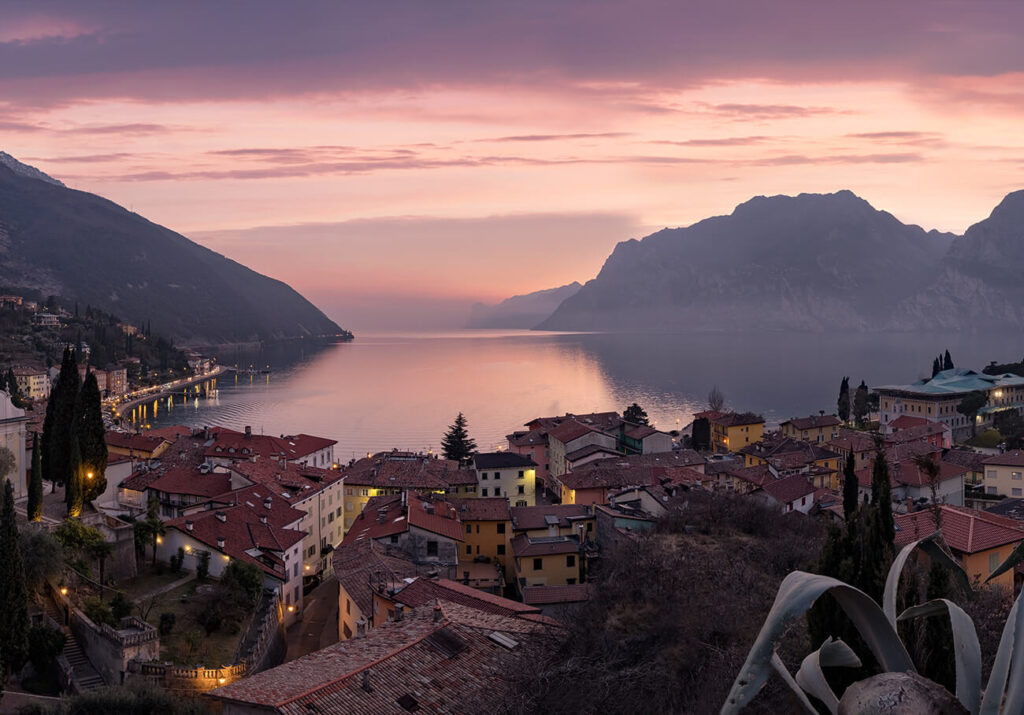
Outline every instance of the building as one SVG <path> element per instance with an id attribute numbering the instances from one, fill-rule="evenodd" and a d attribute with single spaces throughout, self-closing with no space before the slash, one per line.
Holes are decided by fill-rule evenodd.
<path id="1" fill-rule="evenodd" d="M 455 603 L 483 612 L 506 616 L 524 617 L 540 621 L 541 609 L 521 602 L 512 600 L 484 591 L 469 587 L 463 583 L 446 579 L 430 578 L 421 576 L 400 580 L 394 587 L 374 593 L 374 612 L 380 614 L 385 614 L 388 621 L 403 617 L 405 609 L 432 606 L 439 600 Z"/>
<path id="2" fill-rule="evenodd" d="M 594 425 L 575 419 L 568 419 L 552 429 L 548 432 L 549 476 L 551 485 L 556 484 L 560 476 L 568 472 L 570 467 L 566 456 L 577 452 L 585 447 L 596 446 L 611 450 L 617 451 L 617 438 Z"/>
<path id="3" fill-rule="evenodd" d="M 941 528 L 944 541 L 961 564 L 971 581 L 980 584 L 999 566 L 1024 539 L 1024 524 L 1013 519 L 986 512 L 956 506 L 940 505 Z M 895 541 L 899 547 L 932 534 L 937 530 L 933 510 L 929 508 L 907 514 L 896 514 L 894 518 L 896 530 Z M 1014 568 L 990 582 L 1014 592 Z"/>
<path id="4" fill-rule="evenodd" d="M 536 464 L 536 476 L 541 484 L 546 484 L 549 472 L 549 449 L 546 429 L 538 427 L 534 429 L 514 432 L 506 436 L 509 451 L 528 458 Z"/>
<path id="5" fill-rule="evenodd" d="M 572 585 L 582 583 L 584 578 L 583 567 L 584 557 L 582 541 L 576 536 L 551 536 L 531 537 L 526 534 L 519 534 L 512 539 L 511 546 L 516 584 L 520 592 L 527 587 L 542 587 Z"/>
<path id="6" fill-rule="evenodd" d="M 0 476 L 11 480 L 16 500 L 27 495 L 27 471 L 30 466 L 26 460 L 26 426 L 29 420 L 24 410 L 15 407 L 12 402 L 10 396 L 6 391 L 0 390 L 0 446 L 9 450 L 14 455 L 14 468 L 12 473 Z"/>
<path id="7" fill-rule="evenodd" d="M 986 458 L 982 462 L 984 470 L 984 491 L 986 495 L 997 495 L 1009 497 L 1024 497 L 1024 451 L 1015 450 Z"/>
<path id="8" fill-rule="evenodd" d="M 50 393 L 51 385 L 47 371 L 41 368 L 16 367 L 12 369 L 19 393 L 23 397 L 33 401 L 40 401 L 48 399 Z"/>
<path id="9" fill-rule="evenodd" d="M 781 433 L 785 437 L 822 444 L 839 437 L 839 429 L 842 423 L 835 415 L 818 415 L 801 418 L 793 418 L 780 424 Z"/>
<path id="10" fill-rule="evenodd" d="M 475 470 L 462 470 L 456 461 L 441 459 L 428 455 L 394 450 L 390 452 L 380 452 L 351 463 L 342 470 L 345 483 L 345 516 L 344 527 L 346 532 L 362 513 L 371 498 L 408 492 L 439 493 L 463 497 L 475 495 L 477 490 L 469 488 L 476 483 Z"/>
<path id="11" fill-rule="evenodd" d="M 987 404 L 976 417 L 974 428 L 987 428 L 992 424 L 993 413 L 1006 410 L 1020 410 L 1024 405 L 1024 377 L 1012 374 L 990 375 L 963 368 L 955 368 L 939 372 L 935 376 L 904 385 L 883 385 L 872 389 L 880 395 L 880 431 L 884 434 L 891 432 L 891 424 L 901 416 L 908 415 L 946 424 L 951 428 L 954 440 L 964 440 L 972 434 L 972 426 L 968 417 L 958 412 L 957 408 L 964 397 L 973 392 L 984 392 L 988 399 Z"/>
<path id="12" fill-rule="evenodd" d="M 888 463 L 893 502 L 902 510 L 910 511 L 932 501 L 932 486 L 929 476 L 921 467 L 916 459 L 911 458 Z M 932 459 L 939 469 L 934 486 L 936 500 L 942 503 L 957 506 L 963 506 L 965 502 L 964 492 L 965 488 L 964 477 L 967 472 L 966 467 L 939 459 L 936 454 Z M 861 498 L 866 501 L 870 498 L 873 468 L 873 464 L 855 472 Z"/>
<path id="13" fill-rule="evenodd" d="M 480 498 L 493 497 L 503 497 L 516 506 L 533 506 L 536 502 L 535 494 L 536 486 L 536 463 L 530 458 L 511 452 L 476 453 L 472 460 L 472 467 L 475 471 Z"/>
<path id="14" fill-rule="evenodd" d="M 570 535 L 582 535 L 584 539 L 594 538 L 595 518 L 593 507 L 581 505 L 563 505 L 539 505 L 532 507 L 514 507 L 510 510 L 512 518 L 514 534 L 524 533 L 532 537 Z"/>
<path id="15" fill-rule="evenodd" d="M 919 442 L 926 443 L 938 448 L 950 448 L 952 444 L 952 431 L 949 425 L 943 422 L 930 421 L 924 418 L 903 415 L 889 423 L 887 433 L 883 435 L 883 441 L 886 445 L 915 443 Z"/>
<path id="16" fill-rule="evenodd" d="M 508 499 L 500 497 L 467 499 L 448 499 L 458 510 L 464 529 L 464 542 L 457 569 L 456 577 L 463 582 L 472 586 L 491 590 L 503 588 L 505 581 L 512 578 L 509 544 L 512 536 L 512 519 Z"/>
<path id="17" fill-rule="evenodd" d="M 717 452 L 737 452 L 746 446 L 762 440 L 764 432 L 764 417 L 753 413 L 720 412 L 711 410 L 695 414 L 695 418 L 706 418 L 710 422 L 712 449 Z"/>
<path id="18" fill-rule="evenodd" d="M 38 326 L 59 328 L 61 325 L 61 321 L 59 316 L 54 314 L 43 312 L 33 314 L 33 323 Z"/>
<path id="19" fill-rule="evenodd" d="M 838 437 L 826 444 L 827 448 L 840 456 L 840 466 L 844 468 L 849 455 L 853 453 L 855 461 L 854 463 L 855 469 L 862 469 L 872 462 L 879 447 L 874 438 L 866 433 L 849 429 L 841 429 Z"/>
<path id="20" fill-rule="evenodd" d="M 172 440 L 151 433 L 143 434 L 133 434 L 109 430 L 104 434 L 109 454 L 126 456 L 137 460 L 149 460 L 158 459 L 172 445 Z"/>
<path id="21" fill-rule="evenodd" d="M 312 467 L 329 468 L 334 465 L 333 450 L 336 440 L 304 434 L 274 436 L 253 434 L 250 426 L 246 426 L 243 433 L 223 427 L 214 427 L 204 431 L 202 436 L 206 443 L 205 457 L 214 464 L 227 465 L 237 461 L 251 459 L 254 455 L 265 458 L 280 459 Z"/>
<path id="22" fill-rule="evenodd" d="M 814 505 L 814 495 L 816 488 L 803 474 L 796 474 L 787 477 L 765 480 L 755 494 L 769 503 L 777 507 L 784 513 L 798 512 L 807 514 Z"/>
<path id="23" fill-rule="evenodd" d="M 375 594 L 399 587 L 406 579 L 428 572 L 428 567 L 418 567 L 406 553 L 369 539 L 362 539 L 340 545 L 331 555 L 334 575 L 339 584 L 338 634 L 341 640 L 351 639 L 362 627 L 364 632 L 388 621 L 388 612 L 381 610 L 375 602 Z"/>
<path id="24" fill-rule="evenodd" d="M 209 692 L 206 696 L 220 702 L 224 715 L 244 715 L 332 713 L 486 712 L 502 701 L 509 687 L 507 674 L 522 666 L 523 653 L 553 647 L 554 640 L 545 635 L 558 627 L 539 614 L 503 615 L 437 598 L 430 602 L 402 613 L 400 620 L 390 621 L 332 646 Z"/>
<path id="25" fill-rule="evenodd" d="M 958 447 L 944 451 L 942 460 L 966 468 L 964 476 L 964 491 L 965 506 L 983 510 L 1001 497 L 985 494 L 985 486 L 984 482 L 985 470 L 984 462 L 986 455 L 967 448 Z"/>
<path id="26" fill-rule="evenodd" d="M 302 542 L 304 534 L 298 527 L 304 514 L 259 485 L 219 495 L 208 503 L 193 506 L 185 515 L 165 522 L 166 534 L 158 539 L 157 558 L 166 562 L 181 549 L 185 556 L 184 567 L 194 571 L 201 552 L 210 552 L 209 574 L 217 579 L 233 559 L 260 566 L 264 573 L 264 586 L 278 591 L 285 609 L 285 625 L 295 622 L 302 610 Z"/>
<path id="27" fill-rule="evenodd" d="M 111 398 L 120 397 L 128 392 L 128 386 L 127 367 L 111 364 L 105 367 L 106 377 L 106 397 Z"/>

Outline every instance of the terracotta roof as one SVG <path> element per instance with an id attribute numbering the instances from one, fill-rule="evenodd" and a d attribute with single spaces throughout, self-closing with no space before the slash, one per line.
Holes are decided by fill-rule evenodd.
<path id="1" fill-rule="evenodd" d="M 979 472 L 983 470 L 983 465 L 985 458 L 984 454 L 969 449 L 957 448 L 946 450 L 942 457 L 943 461 L 964 466 L 969 470 Z"/>
<path id="2" fill-rule="evenodd" d="M 617 412 L 601 412 L 597 413 L 576 414 L 568 413 L 562 416 L 535 418 L 525 424 L 531 429 L 540 428 L 549 432 L 560 424 L 573 420 L 592 426 L 602 431 L 617 430 L 624 421 Z"/>
<path id="3" fill-rule="evenodd" d="M 809 417 L 797 418 L 793 418 L 781 423 L 781 425 L 791 424 L 796 430 L 806 430 L 836 426 L 843 424 L 835 415 L 814 415 Z"/>
<path id="4" fill-rule="evenodd" d="M 363 614 L 372 614 L 373 587 L 376 585 L 384 587 L 400 582 L 404 578 L 419 575 L 427 567 L 418 567 L 408 555 L 396 549 L 389 549 L 368 539 L 364 539 L 340 544 L 332 553 L 332 564 L 336 578 Z"/>
<path id="5" fill-rule="evenodd" d="M 471 470 L 460 470 L 458 462 L 411 453 L 394 451 L 395 452 L 382 452 L 359 460 L 342 470 L 346 484 L 363 487 L 406 489 L 422 489 L 427 490 L 444 489 L 454 483 L 476 483 L 475 473 Z"/>
<path id="6" fill-rule="evenodd" d="M 485 612 L 508 616 L 532 613 L 539 613 L 539 609 L 447 579 L 431 579 L 419 577 L 398 590 L 392 595 L 392 599 L 409 607 L 432 606 L 438 598 Z"/>
<path id="7" fill-rule="evenodd" d="M 481 453 L 473 455 L 473 463 L 477 470 L 501 469 L 504 468 L 514 469 L 519 468 L 524 469 L 537 466 L 533 460 L 525 456 L 513 452 L 505 451 Z"/>
<path id="8" fill-rule="evenodd" d="M 788 504 L 815 492 L 815 488 L 804 475 L 797 474 L 785 478 L 766 481 L 761 485 L 761 489 L 782 504 Z"/>
<path id="9" fill-rule="evenodd" d="M 586 505 L 539 505 L 523 507 L 512 507 L 510 511 L 512 516 L 514 530 L 519 531 L 546 529 L 549 525 L 547 520 L 549 516 L 560 528 L 569 527 L 573 521 L 594 517 L 591 511 Z"/>
<path id="10" fill-rule="evenodd" d="M 513 432 L 505 437 L 511 446 L 528 447 L 548 444 L 547 433 L 546 429 L 540 428 L 530 430 Z"/>
<path id="11" fill-rule="evenodd" d="M 904 443 L 916 440 L 923 440 L 935 435 L 943 434 L 951 428 L 940 422 L 927 421 L 926 424 L 902 428 L 897 431 L 883 436 L 886 443 Z"/>
<path id="12" fill-rule="evenodd" d="M 399 621 L 387 621 L 361 637 L 349 639 L 303 657 L 209 692 L 207 697 L 260 706 L 285 715 L 308 715 L 312 713 L 403 713 L 411 710 L 445 714 L 475 711 L 502 700 L 510 685 L 506 673 L 516 668 L 526 645 L 546 647 L 545 633 L 550 627 L 528 619 L 485 613 L 441 599 L 435 616 L 435 607 L 427 605 L 412 610 Z M 496 640 L 494 633 L 505 636 Z"/>
<path id="13" fill-rule="evenodd" d="M 236 459 L 245 459 L 255 453 L 264 457 L 276 457 L 283 456 L 289 460 L 299 460 L 336 443 L 335 440 L 303 434 L 277 437 L 253 434 L 248 436 L 244 433 L 222 427 L 214 427 L 210 431 L 214 441 L 207 448 L 205 454 L 209 457 Z"/>
<path id="14" fill-rule="evenodd" d="M 1024 540 L 1024 524 L 1013 519 L 987 512 L 949 505 L 940 505 L 943 538 L 951 548 L 962 553 L 969 554 Z M 897 544 L 901 546 L 935 532 L 935 522 L 931 508 L 908 514 L 896 514 L 894 518 L 897 530 L 895 540 Z"/>
<path id="15" fill-rule="evenodd" d="M 918 427 L 930 423 L 930 422 L 927 418 L 908 415 L 902 415 L 888 423 L 889 429 L 896 430 L 909 429 L 907 428 Z"/>
<path id="16" fill-rule="evenodd" d="M 509 501 L 506 497 L 491 497 L 459 499 L 450 497 L 446 499 L 458 509 L 460 518 L 463 522 L 468 521 L 510 521 L 511 517 Z"/>
<path id="17" fill-rule="evenodd" d="M 604 432 L 596 427 L 574 420 L 569 420 L 548 431 L 548 436 L 566 444 L 587 434 L 594 432 L 604 434 Z"/>
<path id="18" fill-rule="evenodd" d="M 565 459 L 569 462 L 573 462 L 595 454 L 605 453 L 608 458 L 614 458 L 621 455 L 616 449 L 607 447 L 602 445 L 590 444 L 582 447 L 566 454 Z"/>
<path id="19" fill-rule="evenodd" d="M 751 425 L 764 423 L 763 416 L 753 413 L 748 412 L 744 413 L 728 412 L 722 413 L 719 417 L 710 418 L 711 422 L 727 427 Z"/>
<path id="20" fill-rule="evenodd" d="M 172 425 L 159 428 L 149 429 L 144 432 L 145 436 L 160 437 L 172 442 L 183 436 L 187 437 L 192 435 L 192 429 L 186 426 L 180 425 Z"/>
<path id="21" fill-rule="evenodd" d="M 666 434 L 648 425 L 631 425 L 626 428 L 625 433 L 629 438 L 640 440 L 655 434 Z"/>
<path id="22" fill-rule="evenodd" d="M 893 486 L 902 485 L 919 487 L 927 485 L 929 481 L 927 475 L 920 469 L 913 459 L 889 464 L 890 481 Z M 941 482 L 964 475 L 968 469 L 964 466 L 942 460 L 938 461 L 939 469 L 938 481 Z M 874 459 L 869 466 L 854 473 L 860 486 L 867 488 L 871 486 L 874 463 Z"/>
<path id="23" fill-rule="evenodd" d="M 575 584 L 571 585 L 549 586 L 528 586 L 522 588 L 523 599 L 526 604 L 538 606 L 545 605 L 582 602 L 589 599 L 592 591 L 590 584 Z"/>
<path id="24" fill-rule="evenodd" d="M 834 439 L 830 440 L 827 444 L 834 449 L 838 450 L 858 452 L 873 451 L 876 449 L 875 441 L 869 436 L 862 434 L 842 434 Z"/>
<path id="25" fill-rule="evenodd" d="M 140 453 L 151 453 L 170 440 L 160 436 L 155 436 L 148 434 L 142 434 L 138 435 L 112 431 L 105 432 L 105 441 L 108 446 L 122 449 L 133 450 Z"/>
<path id="26" fill-rule="evenodd" d="M 1024 466 L 1024 451 L 1018 450 L 1014 450 L 1002 454 L 989 457 L 983 460 L 983 464 L 987 465 L 1004 466 Z"/>
<path id="27" fill-rule="evenodd" d="M 183 494 L 206 497 L 211 497 L 229 491 L 231 487 L 231 479 L 229 474 L 220 472 L 201 473 L 197 467 L 188 464 L 180 465 L 175 464 L 163 470 L 161 474 L 149 484 L 148 488 L 170 494 Z"/>
<path id="28" fill-rule="evenodd" d="M 125 489 L 134 491 L 143 492 L 157 479 L 162 475 L 158 472 L 150 470 L 140 470 L 135 472 L 120 483 L 119 487 Z"/>
<path id="29" fill-rule="evenodd" d="M 574 537 L 567 536 L 537 537 L 532 538 L 525 534 L 520 534 L 511 540 L 512 553 L 517 557 L 540 557 L 550 555 L 579 553 L 581 548 L 579 541 Z"/>
<path id="30" fill-rule="evenodd" d="M 318 493 L 327 487 L 341 480 L 342 476 L 341 470 L 325 469 L 288 462 L 283 463 L 274 459 L 259 458 L 255 461 L 236 461 L 226 468 L 253 482 L 265 485 L 281 497 L 292 503 L 304 500 Z"/>
<path id="31" fill-rule="evenodd" d="M 600 460 L 590 463 L 595 467 L 613 464 L 636 466 L 645 465 L 655 467 L 686 467 L 703 465 L 707 462 L 697 451 L 686 449 L 635 455 L 621 455 L 604 460 Z"/>
<path id="32" fill-rule="evenodd" d="M 769 481 L 775 481 L 775 476 L 767 465 L 762 464 L 749 467 L 740 468 L 729 470 L 725 473 L 732 476 L 759 487 Z"/>
<path id="33" fill-rule="evenodd" d="M 361 513 L 351 525 L 342 543 L 365 539 L 377 539 L 405 532 L 412 526 L 458 541 L 464 541 L 464 533 L 458 510 L 454 505 L 435 496 L 425 496 L 409 492 L 406 497 L 406 507 L 402 503 L 402 495 L 391 495 L 374 497 L 369 500 Z"/>

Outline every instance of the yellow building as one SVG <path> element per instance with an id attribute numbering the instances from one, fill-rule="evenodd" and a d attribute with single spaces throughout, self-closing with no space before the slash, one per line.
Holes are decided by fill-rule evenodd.
<path id="1" fill-rule="evenodd" d="M 136 435 L 119 432 L 108 431 L 105 435 L 105 440 L 108 449 L 108 453 L 134 457 L 141 460 L 158 458 L 167 450 L 172 442 L 162 437 L 147 435 Z"/>
<path id="2" fill-rule="evenodd" d="M 492 589 L 496 584 L 486 582 L 494 577 L 497 568 L 505 581 L 513 577 L 510 549 L 510 542 L 513 534 L 512 521 L 508 499 L 501 497 L 460 499 L 448 499 L 457 508 L 465 533 L 457 571 L 457 577 L 476 587 Z"/>
<path id="3" fill-rule="evenodd" d="M 583 555 L 579 539 L 573 536 L 541 537 L 532 538 L 523 533 L 515 537 L 511 543 L 514 562 L 514 573 L 518 590 L 533 586 L 554 586 L 578 584 L 582 582 L 582 563 Z"/>
<path id="4" fill-rule="evenodd" d="M 503 452 L 479 453 L 474 455 L 472 465 L 476 475 L 477 495 L 482 498 L 491 497 L 505 497 L 512 505 L 520 507 L 535 505 L 536 475 L 536 463 L 528 457 L 512 452 Z"/>
<path id="5" fill-rule="evenodd" d="M 983 484 L 985 494 L 1012 497 L 1024 497 L 1024 451 L 1015 450 L 1006 453 L 986 458 L 983 462 L 984 470 Z"/>
<path id="6" fill-rule="evenodd" d="M 764 418 L 753 413 L 744 413 L 707 411 L 694 416 L 698 418 L 703 417 L 708 418 L 711 428 L 711 440 L 713 449 L 718 452 L 738 452 L 744 447 L 759 441 L 763 438 L 764 430 Z"/>
<path id="7" fill-rule="evenodd" d="M 822 444 L 838 437 L 841 421 L 835 415 L 820 415 L 801 418 L 794 418 L 781 423 L 780 428 L 783 436 L 815 443 Z"/>
<path id="8" fill-rule="evenodd" d="M 334 574 L 339 584 L 338 607 L 338 632 L 340 640 L 345 640 L 387 621 L 389 613 L 375 597 L 375 592 L 383 593 L 404 584 L 404 579 L 414 577 L 426 569 L 419 569 L 411 560 L 400 552 L 388 549 L 370 539 L 360 539 L 348 544 L 342 544 L 332 554 Z"/>
<path id="9" fill-rule="evenodd" d="M 48 372 L 44 369 L 16 367 L 13 372 L 19 393 L 22 397 L 32 401 L 48 399 L 50 392 L 50 382 Z"/>

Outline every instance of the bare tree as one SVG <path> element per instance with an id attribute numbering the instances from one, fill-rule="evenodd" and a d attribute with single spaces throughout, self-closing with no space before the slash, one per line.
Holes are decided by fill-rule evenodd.
<path id="1" fill-rule="evenodd" d="M 715 411 L 721 411 L 725 405 L 725 397 L 717 385 L 714 385 L 708 395 L 708 405 L 710 410 Z"/>
<path id="2" fill-rule="evenodd" d="M 10 474 L 15 471 L 16 465 L 16 459 L 14 454 L 12 451 L 5 447 L 0 446 L 0 480 L 4 479 Z"/>

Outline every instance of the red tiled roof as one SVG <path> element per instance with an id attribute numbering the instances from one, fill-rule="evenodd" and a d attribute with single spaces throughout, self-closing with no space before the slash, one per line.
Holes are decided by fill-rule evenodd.
<path id="1" fill-rule="evenodd" d="M 323 448 L 336 444 L 336 440 L 302 434 L 278 437 L 253 434 L 249 435 L 222 427 L 215 427 L 210 430 L 214 440 L 204 453 L 209 457 L 236 459 L 245 459 L 254 454 L 264 457 L 278 457 L 283 456 L 288 460 L 300 460 Z"/>
<path id="2" fill-rule="evenodd" d="M 766 464 L 729 470 L 724 473 L 759 487 L 768 481 L 775 481 L 775 476 Z"/>
<path id="3" fill-rule="evenodd" d="M 342 470 L 346 484 L 363 487 L 403 489 L 421 489 L 425 490 L 444 489 L 453 484 L 476 483 L 475 473 L 471 470 L 460 470 L 458 462 L 403 452 L 380 452 L 368 458 L 363 458 Z"/>
<path id="4" fill-rule="evenodd" d="M 616 449 L 607 447 L 602 445 L 589 444 L 566 454 L 565 457 L 566 461 L 573 462 L 595 454 L 604 453 L 613 459 L 621 454 Z"/>
<path id="5" fill-rule="evenodd" d="M 751 425 L 764 423 L 764 418 L 760 415 L 753 413 L 745 413 L 727 412 L 713 418 L 709 418 L 711 422 L 727 427 Z"/>
<path id="6" fill-rule="evenodd" d="M 761 485 L 762 490 L 771 496 L 781 504 L 789 504 L 807 495 L 815 493 L 815 488 L 804 475 L 797 474 L 785 478 L 767 481 Z"/>
<path id="7" fill-rule="evenodd" d="M 807 417 L 799 418 L 794 418 L 781 423 L 781 425 L 791 424 L 796 430 L 806 430 L 836 426 L 842 424 L 838 417 L 831 415 L 815 415 Z"/>
<path id="8" fill-rule="evenodd" d="M 987 465 L 1004 466 L 1024 466 L 1024 451 L 1018 450 L 1014 450 L 1005 453 L 989 457 L 983 460 L 983 464 Z"/>
<path id="9" fill-rule="evenodd" d="M 262 484 L 274 490 L 277 495 L 292 503 L 309 498 L 342 479 L 342 471 L 307 466 L 286 461 L 283 465 L 279 460 L 259 458 L 255 461 L 236 461 L 227 468 L 251 481 Z"/>
<path id="10" fill-rule="evenodd" d="M 902 415 L 888 423 L 888 427 L 892 430 L 899 430 L 922 426 L 930 423 L 930 421 L 923 417 L 919 417 L 908 415 Z"/>
<path id="11" fill-rule="evenodd" d="M 890 481 L 893 486 L 900 485 L 919 487 L 929 484 L 928 478 L 913 459 L 889 464 Z M 938 482 L 942 482 L 963 475 L 968 471 L 968 467 L 944 461 L 938 461 L 939 469 Z M 859 485 L 866 488 L 871 486 L 874 464 L 873 459 L 871 465 L 854 473 Z"/>
<path id="12" fill-rule="evenodd" d="M 602 459 L 602 466 L 587 465 L 583 468 L 559 476 L 558 480 L 569 489 L 576 490 L 606 488 L 622 488 L 632 486 L 643 486 L 659 483 L 659 475 L 656 468 L 641 466 L 633 466 L 621 467 L 614 465 L 604 465 Z"/>
<path id="13" fill-rule="evenodd" d="M 870 437 L 861 433 L 853 434 L 842 434 L 838 437 L 831 440 L 827 443 L 832 449 L 857 452 L 875 451 L 876 446 L 874 440 Z"/>
<path id="14" fill-rule="evenodd" d="M 547 431 L 541 428 L 531 430 L 514 432 L 505 437 L 511 446 L 528 447 L 548 444 Z"/>
<path id="15" fill-rule="evenodd" d="M 600 430 L 593 426 L 585 424 L 576 420 L 568 420 L 548 432 L 548 436 L 566 444 L 589 433 L 594 432 L 604 434 Z"/>
<path id="16" fill-rule="evenodd" d="M 183 436 L 188 437 L 192 435 L 192 429 L 186 426 L 180 425 L 172 425 L 159 428 L 155 428 L 144 431 L 145 436 L 160 437 L 172 442 Z"/>
<path id="17" fill-rule="evenodd" d="M 558 554 L 573 554 L 580 552 L 580 544 L 575 538 L 562 536 L 556 537 L 539 537 L 531 538 L 525 534 L 520 534 L 511 540 L 512 551 L 516 557 L 537 557 Z"/>
<path id="18" fill-rule="evenodd" d="M 120 483 L 119 487 L 125 489 L 134 491 L 143 492 L 155 481 L 163 474 L 150 470 L 141 470 L 135 472 Z"/>
<path id="19" fill-rule="evenodd" d="M 962 553 L 971 554 L 1024 540 L 1024 524 L 1013 519 L 986 512 L 950 505 L 941 505 L 941 524 L 944 541 L 953 549 Z M 929 535 L 936 530 L 932 508 L 908 514 L 898 514 L 893 517 L 897 528 L 895 542 L 901 546 Z"/>
<path id="20" fill-rule="evenodd" d="M 454 505 L 444 500 L 408 492 L 406 499 L 407 506 L 402 505 L 402 495 L 390 495 L 374 497 L 369 500 L 361 513 L 351 525 L 342 543 L 351 543 L 357 540 L 376 539 L 405 532 L 412 526 L 458 541 L 464 541 L 464 533 L 458 511 Z"/>
<path id="21" fill-rule="evenodd" d="M 983 466 L 985 455 L 969 449 L 955 448 L 946 451 L 942 456 L 942 460 L 953 464 L 957 464 L 965 467 L 969 470 L 979 472 L 983 470 Z"/>
<path id="22" fill-rule="evenodd" d="M 636 455 L 622 455 L 602 460 L 597 460 L 586 467 L 595 467 L 615 465 L 662 467 L 686 467 L 703 465 L 707 462 L 699 453 L 693 450 L 683 449 L 670 452 L 660 452 Z"/>
<path id="23" fill-rule="evenodd" d="M 583 602 L 589 599 L 592 591 L 590 584 L 574 584 L 572 585 L 548 586 L 531 586 L 523 587 L 522 591 L 524 603 L 537 606 L 554 604 Z"/>
<path id="24" fill-rule="evenodd" d="M 927 420 L 926 424 L 903 428 L 895 432 L 885 435 L 884 440 L 888 443 L 905 443 L 917 440 L 922 440 L 932 436 L 942 434 L 950 429 L 945 423 L 928 421 Z"/>
<path id="25" fill-rule="evenodd" d="M 174 465 L 162 471 L 158 478 L 149 483 L 149 488 L 155 490 L 170 494 L 184 494 L 197 496 L 210 497 L 229 491 L 231 487 L 231 479 L 229 474 L 220 472 L 211 472 L 203 474 L 194 466 L 186 464 L 184 465 Z"/>
<path id="26" fill-rule="evenodd" d="M 122 449 L 133 450 L 140 453 L 152 453 L 168 440 L 164 437 L 145 434 L 136 435 L 121 432 L 107 431 L 105 434 L 105 441 L 108 446 Z"/>
<path id="27" fill-rule="evenodd" d="M 559 527 L 568 527 L 572 523 L 570 519 L 574 520 L 592 518 L 594 514 L 584 505 L 538 505 L 523 507 L 512 507 L 510 511 L 512 516 L 514 530 L 519 531 L 546 529 L 548 525 L 546 517 L 556 517 Z"/>
<path id="28" fill-rule="evenodd" d="M 419 577 L 395 593 L 392 597 L 395 601 L 414 608 L 425 605 L 433 605 L 438 598 L 489 613 L 507 616 L 529 613 L 539 613 L 539 609 L 508 599 L 447 579 L 430 579 Z"/>
<path id="29" fill-rule="evenodd" d="M 448 498 L 446 499 L 458 509 L 460 518 L 463 522 L 470 521 L 510 521 L 511 517 L 509 501 L 506 497 L 484 497 L 482 498 L 470 498 L 464 499 Z"/>

